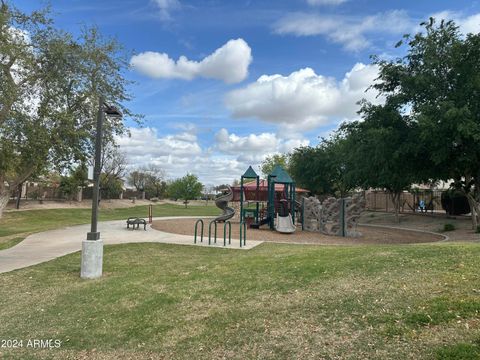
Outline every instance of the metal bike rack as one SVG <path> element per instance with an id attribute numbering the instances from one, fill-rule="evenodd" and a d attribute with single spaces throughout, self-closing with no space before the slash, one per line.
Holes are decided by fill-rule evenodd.
<path id="1" fill-rule="evenodd" d="M 226 237 L 227 223 L 228 225 L 228 236 L 229 234 L 228 243 L 230 246 L 231 242 L 231 225 L 230 221 L 225 221 L 224 226 L 224 246 L 226 246 Z"/>
<path id="2" fill-rule="evenodd" d="M 242 243 L 243 241 L 243 246 L 246 246 L 246 228 L 247 230 L 246 222 L 242 221 L 241 223 L 240 221 L 240 247 L 242 247 Z"/>
<path id="3" fill-rule="evenodd" d="M 214 231 L 214 244 L 216 244 L 217 240 L 217 222 L 216 220 L 212 220 L 209 224 L 209 230 L 208 234 L 209 234 L 208 244 L 211 245 L 211 230 L 212 224 L 215 224 Z"/>
<path id="4" fill-rule="evenodd" d="M 204 224 L 203 220 L 201 219 L 200 219 L 196 221 L 195 225 L 194 240 L 194 244 L 198 243 L 197 242 L 197 231 L 198 223 L 201 223 L 201 238 L 200 242 L 204 243 L 203 242 Z"/>

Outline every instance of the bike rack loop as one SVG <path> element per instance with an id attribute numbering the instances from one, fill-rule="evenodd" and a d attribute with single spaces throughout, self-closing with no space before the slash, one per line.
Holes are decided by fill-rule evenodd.
<path id="1" fill-rule="evenodd" d="M 224 246 L 226 246 L 226 237 L 227 223 L 228 225 L 228 230 L 229 238 L 228 243 L 230 246 L 231 242 L 231 225 L 230 221 L 225 221 L 224 226 Z"/>
<path id="2" fill-rule="evenodd" d="M 211 228 L 212 224 L 215 224 L 214 230 L 214 244 L 216 244 L 217 238 L 217 222 L 216 220 L 212 220 L 209 224 L 209 237 L 208 244 L 211 245 Z"/>
<path id="3" fill-rule="evenodd" d="M 200 242 L 204 243 L 203 242 L 204 224 L 203 220 L 202 219 L 198 219 L 195 224 L 194 243 L 195 245 L 197 242 L 197 231 L 198 223 L 201 223 L 201 238 Z"/>

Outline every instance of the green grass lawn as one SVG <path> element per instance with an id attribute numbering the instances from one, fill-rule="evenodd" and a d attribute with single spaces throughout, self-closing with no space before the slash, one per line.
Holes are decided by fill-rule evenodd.
<path id="1" fill-rule="evenodd" d="M 89 223 L 91 218 L 91 209 L 50 209 L 48 210 L 33 210 L 13 212 L 6 212 L 0 220 L 0 250 L 2 247 L 2 243 L 11 242 L 10 236 L 17 234 L 28 235 L 27 234 L 73 225 Z M 160 216 L 200 216 L 217 215 L 221 212 L 216 206 L 191 206 L 187 208 L 183 206 L 168 204 L 153 205 L 153 214 L 155 217 Z M 100 209 L 100 221 L 111 220 L 126 219 L 133 216 L 144 217 L 148 216 L 148 206 L 135 206 L 137 207 L 110 209 Z M 6 237 L 10 237 L 2 241 L 1 237 Z"/>
<path id="2" fill-rule="evenodd" d="M 24 237 L 22 236 L 18 237 L 9 237 L 4 239 L 0 238 L 0 250 L 4 250 L 14 246 L 24 240 Z"/>
<path id="3" fill-rule="evenodd" d="M 71 359 L 257 359 L 480 359 L 480 283 L 479 279 L 480 247 L 476 244 L 437 244 L 429 245 L 340 247 L 263 244 L 250 251 L 230 250 L 159 244 L 128 244 L 105 247 L 104 275 L 100 280 L 86 281 L 79 278 L 80 253 L 76 253 L 36 266 L 0 275 L 0 339 L 38 339 L 60 339 L 62 348 L 46 351 L 27 349 L 0 349 L 5 357 Z"/>

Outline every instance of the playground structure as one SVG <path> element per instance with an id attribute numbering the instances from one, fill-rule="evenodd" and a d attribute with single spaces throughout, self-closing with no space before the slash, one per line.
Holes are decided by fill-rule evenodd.
<path id="1" fill-rule="evenodd" d="M 293 233 L 296 229 L 295 221 L 297 212 L 296 191 L 295 183 L 289 175 L 282 167 L 277 165 L 267 177 L 267 180 L 261 180 L 251 166 L 247 170 L 241 177 L 240 186 L 233 188 L 234 192 L 233 201 L 239 201 L 240 205 L 240 221 L 248 224 L 250 228 L 257 229 L 264 225 L 268 225 L 271 230 L 275 230 L 282 233 Z M 246 178 L 254 181 L 245 183 Z M 306 192 L 303 188 L 299 190 Z M 254 206 L 250 206 L 253 202 Z"/>
<path id="2" fill-rule="evenodd" d="M 239 186 L 232 186 L 215 200 L 216 206 L 222 210 L 222 214 L 210 221 L 208 228 L 208 245 L 217 243 L 217 226 L 218 222 L 224 222 L 224 246 L 227 246 L 227 229 L 228 231 L 228 244 L 231 244 L 231 230 L 232 226 L 230 221 L 236 213 L 233 207 L 228 206 L 228 202 L 239 203 L 240 247 L 246 243 L 246 228 L 259 229 L 264 226 L 283 234 L 293 234 L 296 230 L 299 222 L 302 230 L 343 237 L 357 237 L 361 235 L 357 230 L 357 220 L 365 208 L 365 197 L 359 194 L 352 197 L 337 199 L 333 197 L 328 198 L 322 203 L 315 197 L 306 197 L 302 196 L 301 201 L 297 201 L 297 193 L 306 193 L 307 190 L 296 188 L 295 182 L 281 166 L 277 165 L 264 181 L 257 174 L 250 165 L 241 177 Z M 203 242 L 204 225 L 202 220 L 198 220 L 195 225 L 194 244 L 197 240 L 198 225 L 200 224 L 201 242 Z"/>
<path id="3" fill-rule="evenodd" d="M 232 218 L 235 214 L 235 210 L 232 208 L 228 206 L 228 202 L 232 201 L 233 197 L 233 192 L 230 186 L 228 186 L 227 192 L 215 199 L 215 205 L 222 210 L 222 214 L 214 219 L 214 221 L 220 222 L 224 222 Z"/>
<path id="4" fill-rule="evenodd" d="M 290 234 L 296 231 L 295 219 L 296 215 L 296 194 L 295 183 L 285 170 L 277 165 L 266 180 L 261 180 L 251 166 L 245 172 L 241 177 L 240 187 L 230 187 L 221 195 L 215 201 L 216 206 L 222 210 L 222 214 L 210 221 L 208 228 L 208 245 L 217 243 L 217 226 L 218 222 L 224 222 L 224 246 L 227 246 L 227 228 L 228 230 L 228 244 L 231 244 L 231 224 L 230 219 L 237 213 L 233 207 L 228 206 L 228 202 L 240 202 L 239 222 L 240 228 L 240 247 L 245 246 L 246 240 L 247 227 L 258 229 L 264 225 L 268 225 L 270 229 L 282 233 Z M 194 243 L 197 243 L 198 231 L 200 231 L 200 242 L 203 242 L 204 224 L 200 218 L 195 224 Z M 254 181 L 245 183 L 246 179 Z"/>
<path id="5" fill-rule="evenodd" d="M 361 214 L 365 209 L 365 199 L 362 194 L 358 194 L 351 197 L 338 199 L 331 197 L 325 199 L 322 204 L 316 197 L 303 198 L 304 215 L 303 220 L 303 227 L 304 231 L 319 232 L 326 235 L 330 235 L 346 237 L 357 237 L 362 235 L 357 230 L 357 221 Z"/>
<path id="6" fill-rule="evenodd" d="M 270 224 L 270 228 L 282 233 L 292 233 L 296 230 L 295 221 L 295 183 L 284 169 L 277 165 L 274 169 L 271 174 L 268 175 L 269 196 L 268 207 L 269 208 L 268 215 Z M 278 199 L 276 190 L 275 189 L 276 184 L 280 184 L 284 186 L 284 194 L 283 198 Z"/>

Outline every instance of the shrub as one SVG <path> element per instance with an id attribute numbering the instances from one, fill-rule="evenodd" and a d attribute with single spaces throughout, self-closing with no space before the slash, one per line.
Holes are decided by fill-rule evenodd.
<path id="1" fill-rule="evenodd" d="M 111 177 L 106 176 L 105 174 L 101 174 L 100 183 L 100 191 L 102 199 L 118 199 L 123 190 L 123 183 L 121 180 Z"/>
<path id="2" fill-rule="evenodd" d="M 467 198 L 464 193 L 459 190 L 455 189 L 451 189 L 442 193 L 441 197 L 441 201 L 442 207 L 448 215 L 459 215 L 466 214 L 470 213 L 470 206 Z"/>
<path id="3" fill-rule="evenodd" d="M 443 231 L 451 231 L 455 230 L 455 225 L 450 223 L 446 223 L 448 224 L 444 224 Z"/>
<path id="4" fill-rule="evenodd" d="M 480 233 L 480 225 L 477 225 L 476 229 L 476 233 Z"/>
<path id="5" fill-rule="evenodd" d="M 63 197 L 70 201 L 73 200 L 73 199 L 75 195 L 78 191 L 78 189 L 80 182 L 72 176 L 62 176 L 60 183 L 59 188 Z"/>
<path id="6" fill-rule="evenodd" d="M 30 192 L 27 196 L 33 200 L 38 200 L 41 196 L 40 197 L 40 192 L 37 190 Z"/>

